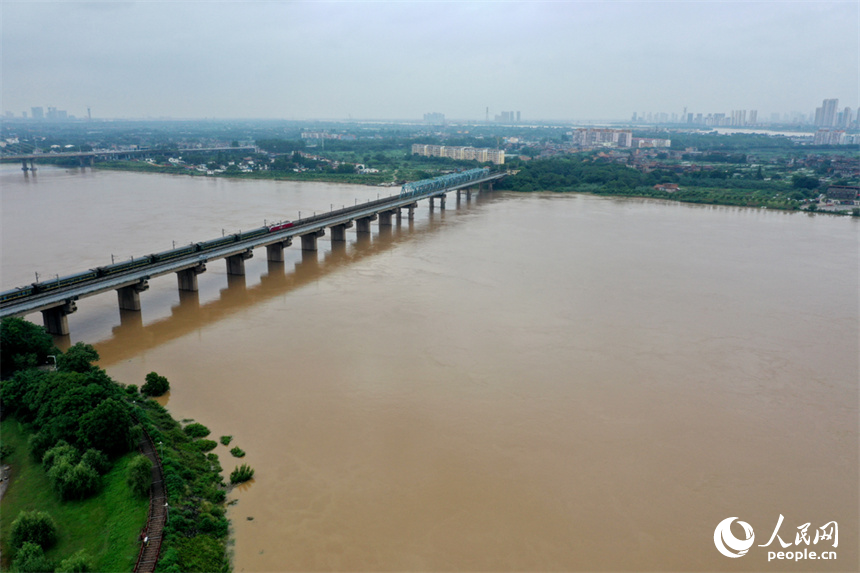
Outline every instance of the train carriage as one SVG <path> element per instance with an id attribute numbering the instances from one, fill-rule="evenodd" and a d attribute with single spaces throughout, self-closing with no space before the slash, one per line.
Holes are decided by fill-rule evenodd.
<path id="1" fill-rule="evenodd" d="M 234 243 L 238 240 L 238 235 L 226 235 L 226 236 L 208 241 L 197 243 L 198 251 L 206 251 L 210 250 L 226 245 Z"/>
<path id="2" fill-rule="evenodd" d="M 197 248 L 196 244 L 191 244 L 179 248 L 152 254 L 151 257 L 153 262 L 159 262 L 171 260 L 180 257 L 196 252 Z"/>
<path id="3" fill-rule="evenodd" d="M 32 285 L 24 287 L 20 287 L 0 293 L 0 303 L 4 303 L 33 295 L 34 290 Z"/>
<path id="4" fill-rule="evenodd" d="M 107 276 L 124 272 L 152 264 L 153 260 L 151 256 L 147 255 L 136 259 L 132 258 L 131 260 L 118 263 L 98 268 L 97 270 L 99 276 Z"/>

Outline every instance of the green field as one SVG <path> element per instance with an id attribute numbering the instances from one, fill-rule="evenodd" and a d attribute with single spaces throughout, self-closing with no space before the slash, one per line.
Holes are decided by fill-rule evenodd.
<path id="1" fill-rule="evenodd" d="M 0 504 L 0 540 L 2 544 L 3 570 L 9 570 L 11 551 L 7 543 L 12 522 L 22 510 L 46 510 L 55 520 L 58 530 L 58 543 L 45 554 L 56 564 L 82 549 L 92 558 L 95 572 L 131 572 L 139 551 L 137 537 L 146 520 L 149 499 L 134 497 L 125 482 L 126 467 L 137 452 L 130 453 L 116 460 L 110 472 L 103 477 L 103 489 L 97 496 L 81 501 L 62 502 L 53 490 L 41 465 L 34 462 L 27 449 L 28 432 L 15 420 L 8 418 L 0 424 L 0 436 L 3 444 L 13 448 L 13 453 L 4 461 L 12 466 L 12 480 Z"/>

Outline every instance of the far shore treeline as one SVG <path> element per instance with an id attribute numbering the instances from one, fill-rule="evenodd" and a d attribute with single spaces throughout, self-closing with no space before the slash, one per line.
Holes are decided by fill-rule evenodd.
<path id="1" fill-rule="evenodd" d="M 174 121 L 100 123 L 98 131 L 81 124 L 10 122 L 3 127 L 10 140 L 2 155 L 39 152 L 38 162 L 74 167 L 81 165 L 78 157 L 65 157 L 54 151 L 132 150 L 134 155 L 108 160 L 96 158 L 94 168 L 199 176 L 348 183 L 396 188 L 406 182 L 430 178 L 456 170 L 485 166 L 510 172 L 495 188 L 522 192 L 583 192 L 603 195 L 651 197 L 686 202 L 860 214 L 860 208 L 824 197 L 831 186 L 860 186 L 860 167 L 856 159 L 859 145 L 814 145 L 814 132 L 799 133 L 805 126 L 787 125 L 788 133 L 721 133 L 680 125 L 663 127 L 642 125 L 632 128 L 632 138 L 652 142 L 644 147 L 596 146 L 582 147 L 578 138 L 583 128 L 570 125 L 503 125 L 499 124 L 441 125 L 394 123 L 263 121 Z M 412 144 L 422 144 L 500 149 L 505 151 L 504 165 L 482 164 L 474 161 L 412 155 Z"/>

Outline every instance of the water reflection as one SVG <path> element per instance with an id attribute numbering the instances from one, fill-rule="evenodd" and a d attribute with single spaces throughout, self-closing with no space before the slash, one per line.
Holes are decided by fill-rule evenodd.
<path id="1" fill-rule="evenodd" d="M 407 224 L 380 228 L 377 233 L 356 233 L 352 241 L 318 242 L 319 247 L 330 247 L 313 251 L 301 251 L 300 260 L 287 272 L 285 262 L 267 261 L 267 272 L 261 275 L 259 283 L 249 286 L 245 275 L 226 275 L 227 286 L 220 290 L 218 299 L 201 304 L 198 291 L 179 291 L 179 303 L 172 306 L 170 316 L 145 324 L 142 312 L 120 310 L 120 324 L 112 327 L 112 337 L 98 342 L 101 366 L 109 366 L 213 323 L 270 299 L 281 296 L 319 280 L 331 274 L 392 249 L 404 240 L 439 232 L 444 213 L 438 219 L 431 217 L 428 222 L 417 228 L 413 220 Z"/>

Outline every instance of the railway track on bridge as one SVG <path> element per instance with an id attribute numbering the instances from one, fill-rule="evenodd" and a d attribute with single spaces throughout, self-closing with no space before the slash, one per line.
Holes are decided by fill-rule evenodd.
<path id="1" fill-rule="evenodd" d="M 444 203 L 446 193 L 488 184 L 506 176 L 507 172 L 492 173 L 483 168 L 478 176 L 459 182 L 455 180 L 440 186 L 429 184 L 441 178 L 406 184 L 399 194 L 298 219 L 283 225 L 276 225 L 191 245 L 168 252 L 144 256 L 130 261 L 65 277 L 58 277 L 56 286 L 51 281 L 0 293 L 0 318 L 43 312 L 46 328 L 53 334 L 68 335 L 68 327 L 65 317 L 76 310 L 76 300 L 115 289 L 120 295 L 120 309 L 140 311 L 138 293 L 148 289 L 148 279 L 172 273 L 179 274 L 179 290 L 196 290 L 196 274 L 205 271 L 208 261 L 227 258 L 229 274 L 244 274 L 244 259 L 251 257 L 254 249 L 261 246 L 273 249 L 270 257 L 276 256 L 279 248 L 281 258 L 268 260 L 283 260 L 283 248 L 291 244 L 294 237 L 301 237 L 303 250 L 316 250 L 316 238 L 323 235 L 326 228 L 332 229 L 343 239 L 345 229 L 358 220 L 360 232 L 369 232 L 370 221 L 384 215 L 390 220 L 391 213 L 399 214 L 401 209 L 408 208 L 411 214 L 419 200 L 440 198 Z"/>

